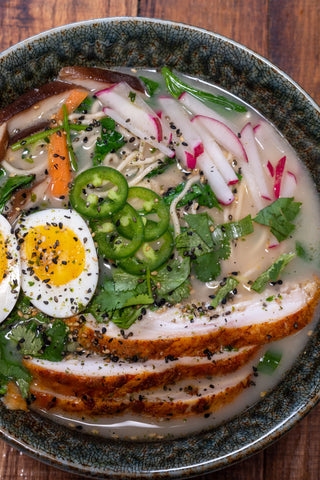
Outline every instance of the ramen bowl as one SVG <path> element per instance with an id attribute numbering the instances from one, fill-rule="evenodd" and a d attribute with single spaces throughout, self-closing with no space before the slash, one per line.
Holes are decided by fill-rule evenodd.
<path id="1" fill-rule="evenodd" d="M 309 171 L 316 186 L 320 187 L 320 110 L 310 97 L 286 75 L 266 60 L 241 45 L 211 32 L 181 24 L 157 20 L 137 18 L 109 18 L 89 21 L 57 28 L 26 40 L 5 51 L 0 57 L 0 74 L 1 108 L 13 101 L 17 96 L 54 78 L 62 67 L 69 65 L 113 67 L 138 67 L 154 69 L 166 66 L 178 72 L 216 84 L 242 99 L 256 109 L 280 131 L 293 147 Z M 143 441 L 115 440 L 84 434 L 79 431 L 65 427 L 33 412 L 7 410 L 0 402 L 0 429 L 2 437 L 12 445 L 35 458 L 73 473 L 83 474 L 88 477 L 106 479 L 186 478 L 218 470 L 252 455 L 276 440 L 296 424 L 319 401 L 320 353 L 320 331 L 315 328 L 302 355 L 298 357 L 293 366 L 273 389 L 256 404 L 210 430 L 171 440 Z"/>

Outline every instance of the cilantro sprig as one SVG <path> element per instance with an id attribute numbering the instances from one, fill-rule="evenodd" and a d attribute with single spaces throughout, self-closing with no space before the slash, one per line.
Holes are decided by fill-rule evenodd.
<path id="1" fill-rule="evenodd" d="M 292 234 L 295 229 L 295 224 L 293 223 L 299 212 L 302 204 L 299 202 L 294 202 L 294 198 L 279 198 L 268 206 L 259 211 L 257 215 L 253 220 L 257 223 L 271 227 L 270 228 L 271 232 L 277 239 L 280 242 L 288 238 Z"/>
<path id="2" fill-rule="evenodd" d="M 263 291 L 270 282 L 276 282 L 279 278 L 280 274 L 283 270 L 296 255 L 295 253 L 286 253 L 279 256 L 273 264 L 268 268 L 255 280 L 251 286 L 251 289 L 259 293 Z"/>
<path id="3" fill-rule="evenodd" d="M 100 165 L 103 161 L 106 155 L 111 152 L 116 151 L 122 147 L 125 143 L 123 135 L 115 129 L 116 125 L 115 121 L 109 117 L 105 117 L 100 120 L 101 128 L 101 136 L 97 139 L 94 152 L 93 161 L 94 166 Z"/>

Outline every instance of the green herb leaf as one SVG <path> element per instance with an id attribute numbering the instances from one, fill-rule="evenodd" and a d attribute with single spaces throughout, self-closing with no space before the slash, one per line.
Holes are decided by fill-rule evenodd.
<path id="1" fill-rule="evenodd" d="M 10 199 L 13 193 L 19 188 L 30 185 L 30 183 L 34 180 L 35 176 L 33 175 L 16 175 L 12 177 L 7 177 L 7 178 L 0 188 L 0 213 L 2 213 L 5 205 Z"/>
<path id="2" fill-rule="evenodd" d="M 288 238 L 295 228 L 295 226 L 292 222 L 296 217 L 300 211 L 301 203 L 293 201 L 293 198 L 279 198 L 270 205 L 261 210 L 253 220 L 257 223 L 271 227 L 270 228 L 272 233 L 277 239 L 280 242 Z"/>
<path id="3" fill-rule="evenodd" d="M 190 294 L 191 286 L 190 282 L 188 279 L 172 291 L 169 292 L 163 296 L 168 303 L 172 305 L 174 305 L 181 302 L 184 298 L 188 298 Z"/>
<path id="4" fill-rule="evenodd" d="M 138 308 L 135 308 L 129 307 L 114 311 L 109 318 L 115 324 L 120 328 L 124 329 L 128 329 L 142 314 L 142 310 L 146 307 L 143 305 Z"/>
<path id="5" fill-rule="evenodd" d="M 100 165 L 103 161 L 106 155 L 111 152 L 115 152 L 125 144 L 124 136 L 119 132 L 115 130 L 116 124 L 114 120 L 108 117 L 100 119 L 101 127 L 101 137 L 97 139 L 94 152 L 93 161 L 93 165 Z"/>
<path id="6" fill-rule="evenodd" d="M 212 251 L 212 252 L 199 256 L 194 262 L 194 270 L 197 278 L 203 282 L 208 282 L 214 280 L 221 272 L 221 267 L 220 263 L 221 257 L 219 251 Z"/>
<path id="7" fill-rule="evenodd" d="M 212 233 L 210 229 L 214 222 L 208 214 L 207 211 L 203 213 L 193 214 L 187 214 L 182 218 L 188 223 L 191 228 L 197 232 L 200 237 L 209 247 L 213 247 L 214 245 L 212 238 Z"/>
<path id="8" fill-rule="evenodd" d="M 226 280 L 225 285 L 219 287 L 219 289 L 216 294 L 214 299 L 212 300 L 211 305 L 215 308 L 217 307 L 219 303 L 225 299 L 228 294 L 234 290 L 237 286 L 239 282 L 233 277 L 228 277 Z"/>
<path id="9" fill-rule="evenodd" d="M 190 258 L 185 258 L 183 259 L 175 259 L 169 262 L 162 267 L 158 270 L 157 274 L 152 276 L 152 279 L 155 285 L 159 285 L 159 288 L 157 288 L 157 296 L 163 296 L 168 293 L 172 292 L 185 282 L 188 278 L 190 274 Z"/>
<path id="10" fill-rule="evenodd" d="M 205 100 L 211 103 L 220 105 L 229 110 L 233 110 L 239 112 L 246 112 L 247 108 L 230 100 L 220 95 L 214 95 L 210 93 L 199 90 L 187 84 L 181 80 L 166 67 L 163 67 L 161 71 L 165 79 L 168 90 L 173 97 L 177 98 L 184 92 L 188 92 L 197 98 L 201 100 Z"/>
<path id="11" fill-rule="evenodd" d="M 159 87 L 159 83 L 153 80 L 143 76 L 138 77 L 142 80 L 145 85 L 147 92 L 150 96 L 151 98 L 153 95 Z"/>
<path id="12" fill-rule="evenodd" d="M 66 324 L 61 320 L 55 320 L 50 328 L 45 331 L 45 334 L 49 343 L 46 347 L 42 356 L 40 357 L 52 361 L 61 361 L 63 357 L 63 354 L 66 349 L 67 342 L 68 338 L 68 332 L 69 330 Z"/>
<path id="13" fill-rule="evenodd" d="M 22 355 L 27 355 L 38 356 L 39 352 L 43 345 L 43 342 L 36 330 L 36 324 L 33 322 L 29 322 L 26 324 L 19 324 L 12 329 L 8 336 L 12 342 L 16 343 L 16 347 Z"/>
<path id="14" fill-rule="evenodd" d="M 171 165 L 176 164 L 176 160 L 174 156 L 174 158 L 166 157 L 159 165 L 158 167 L 154 169 L 146 175 L 146 178 L 151 178 L 155 176 L 159 175 L 165 172 Z"/>
<path id="15" fill-rule="evenodd" d="M 272 350 L 268 350 L 260 360 L 257 366 L 257 370 L 261 373 L 267 374 L 270 375 L 275 371 L 279 364 L 282 357 L 282 355 L 280 352 Z"/>
<path id="16" fill-rule="evenodd" d="M 192 186 L 183 198 L 179 201 L 177 206 L 178 208 L 182 207 L 195 200 L 196 200 L 199 206 L 205 206 L 209 208 L 216 208 L 222 211 L 222 208 L 217 199 L 214 193 L 208 184 L 199 183 Z M 174 188 L 170 188 L 163 198 L 166 204 L 170 206 L 172 202 L 183 190 L 185 186 L 185 181 Z"/>
<path id="17" fill-rule="evenodd" d="M 279 256 L 274 263 L 257 278 L 251 286 L 251 289 L 257 291 L 255 292 L 261 293 L 266 287 L 268 283 L 277 281 L 281 272 L 295 256 L 295 253 L 291 253 L 287 254 L 283 254 Z"/>

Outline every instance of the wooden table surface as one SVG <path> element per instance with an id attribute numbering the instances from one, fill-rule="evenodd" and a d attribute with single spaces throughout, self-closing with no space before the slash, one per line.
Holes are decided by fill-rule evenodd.
<path id="1" fill-rule="evenodd" d="M 181 22 L 205 28 L 233 39 L 243 44 L 267 58 L 286 72 L 312 96 L 316 102 L 320 104 L 320 35 L 319 31 L 320 19 L 320 0 L 119 0 L 0 0 L 0 51 L 21 40 L 45 30 L 68 23 L 95 18 L 119 16 L 135 16 L 159 18 Z M 199 480 L 320 480 L 320 404 L 292 430 L 275 444 L 251 458 L 221 471 L 196 478 Z M 34 460 L 12 448 L 0 439 L 0 480 L 78 480 L 83 477 L 69 474 Z"/>

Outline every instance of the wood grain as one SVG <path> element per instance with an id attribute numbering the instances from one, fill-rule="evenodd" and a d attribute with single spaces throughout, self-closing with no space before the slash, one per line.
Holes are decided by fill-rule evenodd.
<path id="1" fill-rule="evenodd" d="M 2 35 L 0 37 L 0 51 L 21 40 L 50 28 L 77 21 L 110 16 L 141 16 L 152 17 L 187 23 L 207 29 L 236 40 L 269 59 L 289 74 L 320 104 L 320 70 L 319 61 L 320 43 L 319 36 L 320 14 L 320 0 L 175 0 L 174 2 L 161 0 L 95 0 L 91 3 L 87 0 L 52 0 L 48 3 L 41 0 L 0 0 L 0 22 Z M 269 448 L 238 464 L 213 474 L 196 477 L 199 480 L 320 480 L 320 404 L 290 432 Z M 0 480 L 81 480 L 82 476 L 72 475 L 41 463 L 0 441 Z"/>

